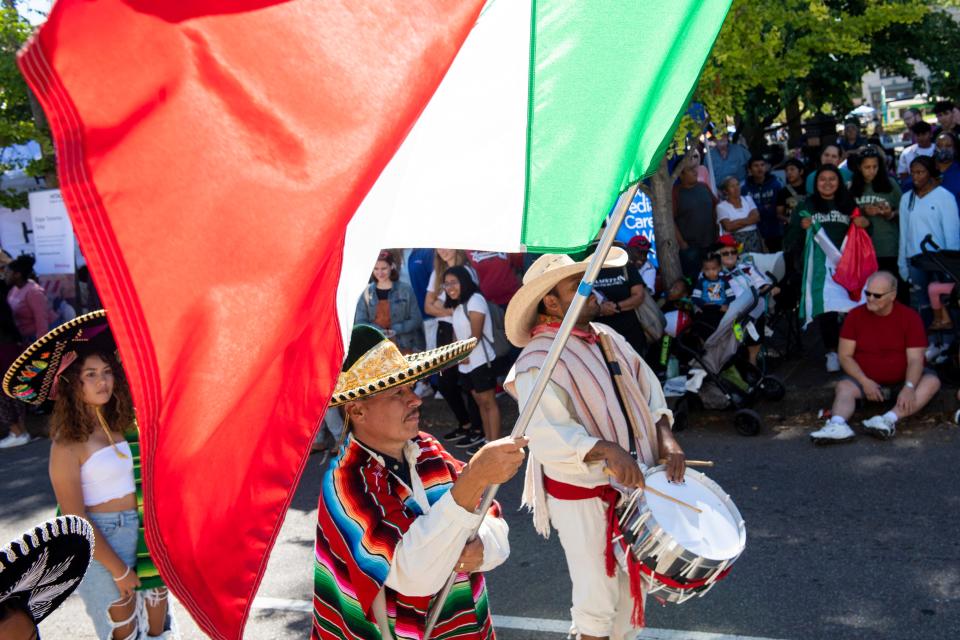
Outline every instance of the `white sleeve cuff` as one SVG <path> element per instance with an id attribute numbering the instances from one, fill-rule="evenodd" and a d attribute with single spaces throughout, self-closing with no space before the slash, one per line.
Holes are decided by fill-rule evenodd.
<path id="1" fill-rule="evenodd" d="M 454 499 L 450 491 L 447 491 L 438 501 L 431 506 L 431 513 L 436 510 L 440 516 L 448 522 L 455 524 L 465 530 L 473 531 L 478 526 L 482 519 L 481 515 L 468 511 L 459 505 Z"/>
<path id="2" fill-rule="evenodd" d="M 577 459 L 583 472 L 588 473 L 590 469 L 589 465 L 594 463 L 584 461 L 586 457 L 601 440 L 602 439 L 586 435 L 578 439 L 579 440 L 575 446 Z"/>
<path id="3" fill-rule="evenodd" d="M 665 408 L 661 408 L 654 411 L 652 417 L 655 425 L 659 422 L 662 417 L 667 416 L 669 425 L 672 429 L 674 422 L 674 416 L 672 410 Z"/>

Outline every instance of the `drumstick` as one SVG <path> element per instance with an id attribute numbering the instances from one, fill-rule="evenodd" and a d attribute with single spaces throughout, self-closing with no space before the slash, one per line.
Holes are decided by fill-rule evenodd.
<path id="1" fill-rule="evenodd" d="M 647 491 L 664 499 L 692 510 L 698 513 L 702 513 L 702 510 L 690 504 L 651 487 L 646 484 L 642 490 Z M 603 472 L 607 475 L 612 477 L 613 473 L 610 469 L 605 467 Z"/>
<path id="2" fill-rule="evenodd" d="M 685 460 L 685 466 L 692 467 L 714 467 L 714 461 L 708 460 Z M 665 458 L 661 458 L 658 460 L 658 464 L 665 464 L 669 461 Z"/>

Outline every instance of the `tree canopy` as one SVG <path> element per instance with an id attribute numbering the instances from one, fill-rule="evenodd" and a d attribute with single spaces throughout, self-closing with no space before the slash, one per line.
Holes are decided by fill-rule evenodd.
<path id="1" fill-rule="evenodd" d="M 937 87 L 960 89 L 960 64 L 955 55 L 960 37 L 960 27 L 944 9 L 947 3 L 928 0 L 734 0 L 695 93 L 695 100 L 703 103 L 714 122 L 730 117 L 755 145 L 761 138 L 762 131 L 784 113 L 798 119 L 802 111 L 813 113 L 828 111 L 843 114 L 851 109 L 864 72 L 885 69 L 910 78 L 914 75 L 911 59 L 925 62 L 935 73 Z"/>
<path id="2" fill-rule="evenodd" d="M 55 165 L 52 142 L 43 120 L 39 125 L 35 117 L 40 112 L 38 105 L 33 104 L 29 91 L 16 63 L 16 53 L 32 34 L 33 28 L 10 3 L 5 2 L 0 9 L 0 148 L 25 144 L 31 141 L 39 142 L 44 158 L 22 162 L 0 162 L 0 172 L 15 169 L 23 169 L 28 175 L 48 177 L 54 175 Z M 28 207 L 27 194 L 9 189 L 0 182 L 0 206 L 15 209 Z"/>

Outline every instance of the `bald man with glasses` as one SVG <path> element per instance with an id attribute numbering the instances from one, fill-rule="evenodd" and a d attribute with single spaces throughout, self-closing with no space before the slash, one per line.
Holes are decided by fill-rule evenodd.
<path id="1" fill-rule="evenodd" d="M 821 444 L 851 441 L 856 435 L 847 422 L 852 416 L 859 401 L 888 402 L 894 398 L 893 390 L 898 387 L 895 404 L 890 410 L 864 421 L 862 425 L 868 434 L 881 439 L 891 439 L 895 434 L 897 421 L 920 411 L 934 396 L 940 388 L 940 382 L 935 372 L 925 367 L 924 353 L 927 347 L 927 340 L 922 320 L 916 311 L 896 301 L 897 280 L 890 272 L 878 271 L 869 278 L 865 287 L 866 304 L 857 307 L 848 314 L 841 329 L 838 353 L 843 376 L 836 386 L 831 415 L 824 427 L 810 434 L 814 443 Z"/>

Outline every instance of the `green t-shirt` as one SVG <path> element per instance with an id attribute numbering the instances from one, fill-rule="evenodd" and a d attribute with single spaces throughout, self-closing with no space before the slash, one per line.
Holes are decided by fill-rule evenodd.
<path id="1" fill-rule="evenodd" d="M 891 180 L 892 191 L 884 193 L 875 192 L 871 184 L 865 185 L 863 194 L 855 200 L 865 216 L 864 206 L 883 201 L 887 202 L 892 210 L 894 215 L 890 220 L 879 215 L 873 216 L 866 216 L 870 223 L 868 232 L 872 239 L 876 253 L 878 257 L 897 257 L 899 248 L 899 221 L 897 217 L 901 195 L 900 187 L 895 181 Z"/>
<path id="2" fill-rule="evenodd" d="M 852 219 L 850 215 L 845 214 L 832 207 L 828 212 L 814 212 L 810 196 L 797 207 L 796 224 L 797 240 L 802 243 L 805 237 L 805 232 L 800 225 L 802 217 L 810 217 L 822 227 L 833 244 L 839 249 L 844 241 Z M 790 224 L 794 224 L 793 218 Z"/>

